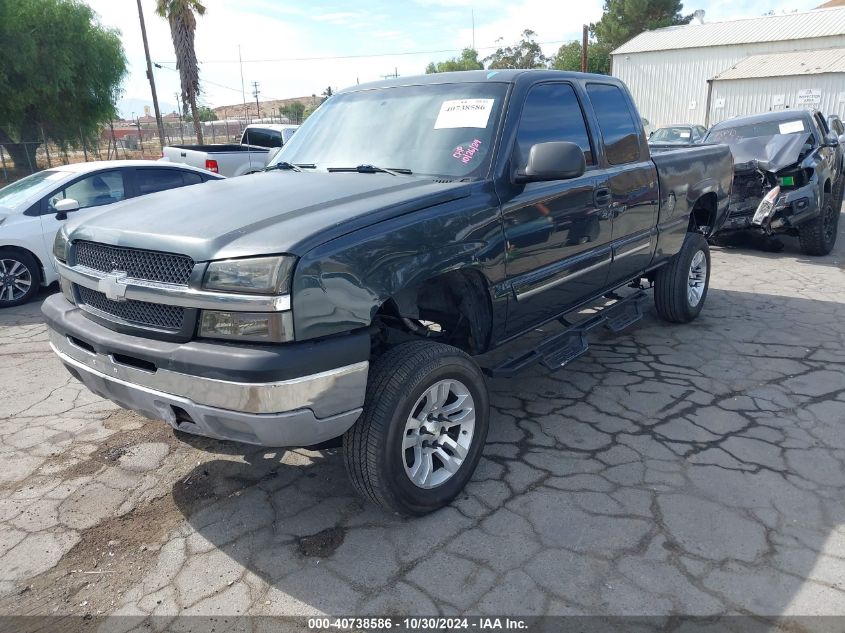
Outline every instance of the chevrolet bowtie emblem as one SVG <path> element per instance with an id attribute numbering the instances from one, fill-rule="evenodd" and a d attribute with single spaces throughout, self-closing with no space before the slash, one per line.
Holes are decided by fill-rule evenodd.
<path id="1" fill-rule="evenodd" d="M 127 290 L 126 280 L 128 276 L 126 272 L 114 270 L 98 281 L 98 290 L 104 294 L 110 300 L 120 302 L 126 301 L 125 297 Z"/>

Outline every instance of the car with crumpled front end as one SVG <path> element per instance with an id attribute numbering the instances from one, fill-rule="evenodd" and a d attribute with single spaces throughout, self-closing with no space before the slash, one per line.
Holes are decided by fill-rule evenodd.
<path id="1" fill-rule="evenodd" d="M 798 236 L 803 252 L 809 255 L 827 255 L 835 244 L 843 189 L 842 144 L 820 112 L 785 110 L 757 115 L 730 119 L 713 125 L 704 140 L 704 144 L 728 144 L 734 158 L 734 176 L 728 219 L 720 230 L 721 234 L 740 231 L 751 231 L 769 236 L 784 234 Z"/>

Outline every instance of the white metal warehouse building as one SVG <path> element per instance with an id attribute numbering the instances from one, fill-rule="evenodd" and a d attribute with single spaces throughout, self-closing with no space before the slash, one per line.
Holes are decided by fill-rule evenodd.
<path id="1" fill-rule="evenodd" d="M 787 108 L 816 108 L 827 114 L 836 113 L 845 120 L 845 8 L 831 8 L 798 13 L 711 23 L 696 20 L 691 24 L 643 32 L 612 52 L 612 74 L 627 83 L 641 113 L 655 127 L 669 124 L 687 122 L 709 126 L 726 118 Z"/>

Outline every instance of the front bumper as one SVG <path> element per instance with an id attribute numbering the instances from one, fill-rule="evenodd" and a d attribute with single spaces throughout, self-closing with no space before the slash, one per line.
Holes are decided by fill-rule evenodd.
<path id="1" fill-rule="evenodd" d="M 352 336 L 345 340 L 334 339 L 309 344 L 304 350 L 292 346 L 289 358 L 282 352 L 286 346 L 246 346 L 200 343 L 181 344 L 153 341 L 113 331 L 88 319 L 61 295 L 55 295 L 45 300 L 43 312 L 50 328 L 50 344 L 69 371 L 93 392 L 118 404 L 152 419 L 164 420 L 176 429 L 203 436 L 273 447 L 310 446 L 339 436 L 354 424 L 362 410 L 368 374 L 367 345 Z M 320 368 L 316 373 L 307 373 L 302 366 L 306 360 L 309 367 Z M 232 370 L 223 378 L 225 363 L 228 357 Z M 341 361 L 340 366 L 326 368 L 333 361 Z M 192 372 L 179 371 L 189 367 Z"/>
<path id="2" fill-rule="evenodd" d="M 785 191 L 778 197 L 773 206 L 759 222 L 754 221 L 754 211 L 729 215 L 719 232 L 723 232 L 743 230 L 753 230 L 768 234 L 783 233 L 795 228 L 819 216 L 820 212 L 818 187 L 815 183 L 811 183 L 806 186 Z"/>

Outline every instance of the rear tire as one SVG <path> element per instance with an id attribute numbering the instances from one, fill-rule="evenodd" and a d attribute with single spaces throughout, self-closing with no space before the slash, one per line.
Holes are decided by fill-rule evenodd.
<path id="1" fill-rule="evenodd" d="M 675 255 L 671 262 L 657 270 L 654 288 L 654 299 L 657 312 L 662 319 L 676 323 L 687 323 L 696 318 L 703 308 L 709 286 L 710 270 L 710 253 L 707 241 L 700 233 L 687 233 L 684 243 L 679 253 Z"/>
<path id="2" fill-rule="evenodd" d="M 800 243 L 802 250 L 806 255 L 815 256 L 823 256 L 830 253 L 835 244 L 841 207 L 841 199 L 835 204 L 835 191 L 823 196 L 820 215 L 812 220 L 800 226 L 798 230 Z"/>
<path id="3" fill-rule="evenodd" d="M 40 287 L 41 279 L 40 268 L 34 256 L 27 252 L 14 249 L 0 249 L 0 308 L 17 306 L 28 302 L 36 295 Z"/>
<path id="4" fill-rule="evenodd" d="M 353 486 L 360 495 L 389 511 L 405 515 L 423 515 L 447 505 L 460 493 L 476 468 L 485 443 L 489 424 L 489 400 L 484 376 L 475 362 L 464 352 L 451 346 L 431 341 L 412 341 L 392 348 L 377 360 L 371 368 L 362 416 L 343 437 L 344 461 Z"/>

